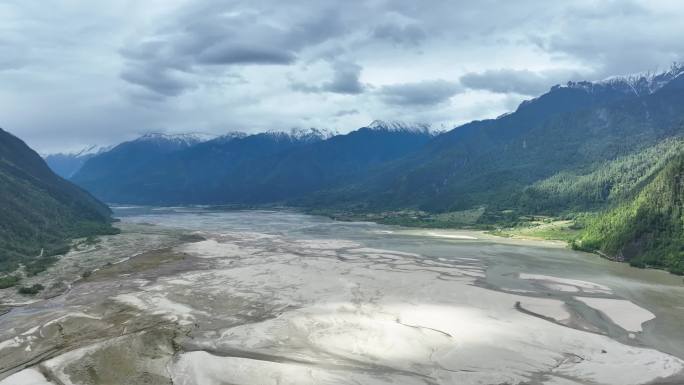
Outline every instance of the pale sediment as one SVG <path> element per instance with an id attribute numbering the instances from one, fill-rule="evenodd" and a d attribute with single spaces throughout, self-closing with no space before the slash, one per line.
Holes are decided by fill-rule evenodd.
<path id="1" fill-rule="evenodd" d="M 684 370 L 684 361 L 649 348 L 627 345 L 597 333 L 591 333 L 562 325 L 574 316 L 573 311 L 561 300 L 494 291 L 475 284 L 486 272 L 473 258 L 429 259 L 415 254 L 370 248 L 345 240 L 293 240 L 271 235 L 223 233 L 206 240 L 176 247 L 164 258 L 156 256 L 143 265 L 133 259 L 116 266 L 119 276 L 102 275 L 75 288 L 65 300 L 63 314 L 16 318 L 12 331 L 6 330 L 0 343 L 0 357 L 22 351 L 28 363 L 33 353 L 64 338 L 58 331 L 85 325 L 94 331 L 107 331 L 102 338 L 69 337 L 73 347 L 34 363 L 39 370 L 64 384 L 163 383 L 172 379 L 174 384 L 394 384 L 597 384 L 636 385 L 675 375 Z M 561 292 L 609 295 L 610 288 L 588 282 L 545 276 L 520 276 Z M 633 328 L 605 307 L 600 308 L 616 323 Z M 21 320 L 40 323 L 22 330 Z M 37 373 L 28 370 L 14 375 L 29 378 Z M 137 272 L 129 266 L 145 266 L 145 272 Z M 516 304 L 532 314 L 518 311 Z"/>
<path id="2" fill-rule="evenodd" d="M 655 315 L 649 311 L 640 307 L 629 301 L 617 299 L 601 298 L 576 297 L 574 298 L 603 313 L 615 323 L 624 329 L 631 332 L 641 332 L 643 323 L 655 318 Z"/>

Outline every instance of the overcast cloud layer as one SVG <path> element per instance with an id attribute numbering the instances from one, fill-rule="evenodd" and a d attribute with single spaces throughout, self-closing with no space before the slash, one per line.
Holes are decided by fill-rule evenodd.
<path id="1" fill-rule="evenodd" d="M 614 75 L 661 70 L 684 57 L 684 8 L 679 0 L 533 1 L 425 1 L 403 0 L 333 1 L 320 0 L 202 1 L 158 0 L 135 1 L 117 0 L 80 1 L 76 0 L 6 0 L 0 3 L 0 125 L 43 152 L 70 150 L 89 144 L 112 144 L 150 131 L 219 133 L 236 130 L 250 132 L 297 127 L 320 127 L 346 132 L 378 119 L 427 122 L 442 130 L 470 120 L 492 117 L 515 108 L 519 102 L 543 92 L 552 85 L 570 80 L 595 80 Z"/>

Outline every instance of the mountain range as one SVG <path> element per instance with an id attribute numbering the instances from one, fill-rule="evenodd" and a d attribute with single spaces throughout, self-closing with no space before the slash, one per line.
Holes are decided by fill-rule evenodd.
<path id="1" fill-rule="evenodd" d="M 493 226 L 514 225 L 527 215 L 543 215 L 573 219 L 585 232 L 577 238 L 576 246 L 600 251 L 615 258 L 637 260 L 639 255 L 655 255 L 654 242 L 646 241 L 643 232 L 617 236 L 618 228 L 600 226 L 623 210 L 649 210 L 649 205 L 637 204 L 656 191 L 667 191 L 671 219 L 681 213 L 681 190 L 676 183 L 669 187 L 662 187 L 664 175 L 676 176 L 684 131 L 684 66 L 674 65 L 664 73 L 616 77 L 596 82 L 570 82 L 552 87 L 548 92 L 520 104 L 516 110 L 495 119 L 474 121 L 441 133 L 431 131 L 427 125 L 377 121 L 344 135 L 314 129 L 254 134 L 231 133 L 220 137 L 199 139 L 192 136 L 147 135 L 91 157 L 70 179 L 106 202 L 145 204 L 229 204 L 246 205 L 279 204 L 303 207 L 325 213 L 344 213 L 349 216 L 373 213 L 379 218 L 396 213 L 418 213 L 431 220 L 427 225 L 444 225 L 434 218 L 449 218 L 448 226 Z M 657 222 L 668 228 L 651 237 L 670 238 L 669 257 L 641 259 L 645 263 L 677 270 L 684 251 L 678 240 L 684 231 L 680 220 L 664 220 Z M 615 244 L 589 236 L 599 227 L 605 239 L 622 239 Z M 633 229 L 638 229 L 642 220 L 653 215 L 632 215 Z M 463 213 L 477 213 L 460 222 Z"/>
<path id="2" fill-rule="evenodd" d="M 642 150 L 663 140 L 684 135 L 684 67 L 675 66 L 671 71 L 647 79 L 617 78 L 597 83 L 574 82 L 554 87 L 544 95 L 521 104 L 516 111 L 496 119 L 471 122 L 436 137 L 418 151 L 405 157 L 352 187 L 346 186 L 339 194 L 323 196 L 324 204 L 360 202 L 372 209 L 414 208 L 439 212 L 461 210 L 483 205 L 493 209 L 514 208 L 528 212 L 557 214 L 569 208 L 564 205 L 526 199 L 526 194 L 533 185 L 562 172 L 587 173 L 605 162 Z M 640 89 L 649 91 L 635 92 L 634 84 L 642 84 Z"/>
<path id="3" fill-rule="evenodd" d="M 336 135 L 326 130 L 314 129 L 285 132 L 274 131 L 250 135 L 233 133 L 195 144 L 184 143 L 180 145 L 166 137 L 157 137 L 152 142 L 145 137 L 118 145 L 111 150 L 90 159 L 71 179 L 105 201 L 141 204 L 258 204 L 288 201 L 326 188 L 348 184 L 366 177 L 374 168 L 406 155 L 427 143 L 434 136 L 425 125 L 411 125 L 378 121 L 345 135 Z"/>

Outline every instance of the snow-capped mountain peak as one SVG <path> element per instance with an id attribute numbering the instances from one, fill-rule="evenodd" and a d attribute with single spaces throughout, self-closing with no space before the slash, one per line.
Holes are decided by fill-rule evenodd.
<path id="1" fill-rule="evenodd" d="M 651 72 L 642 73 L 625 76 L 616 76 L 605 79 L 599 83 L 611 85 L 622 84 L 627 84 L 633 91 L 636 95 L 650 94 L 660 89 L 671 81 L 684 73 L 684 65 L 674 63 L 668 71 L 661 72 L 657 73 Z"/>
<path id="2" fill-rule="evenodd" d="M 59 175 L 67 179 L 73 176 L 85 163 L 85 162 L 94 157 L 107 152 L 111 150 L 114 146 L 104 146 L 90 145 L 77 150 L 59 153 L 48 154 L 42 155 L 50 168 Z"/>
<path id="3" fill-rule="evenodd" d="M 398 121 L 393 121 L 374 120 L 367 127 L 373 130 L 377 130 L 393 132 L 400 132 L 423 133 L 431 133 L 430 125 L 425 123 L 410 123 Z"/>
<path id="4" fill-rule="evenodd" d="M 312 127 L 307 129 L 299 128 L 291 128 L 289 135 L 295 138 L 300 140 L 310 138 L 318 138 L 322 140 L 325 140 L 333 136 L 338 135 L 336 131 L 324 128 L 322 129 Z"/>
<path id="5" fill-rule="evenodd" d="M 44 158 L 51 156 L 60 156 L 77 158 L 91 156 L 106 152 L 112 149 L 115 146 L 109 145 L 110 146 L 91 145 L 87 145 L 87 146 L 74 150 L 57 153 L 46 153 L 40 155 Z"/>
<path id="6" fill-rule="evenodd" d="M 231 131 L 226 133 L 225 133 L 210 140 L 213 144 L 218 142 L 223 143 L 229 142 L 235 139 L 240 139 L 245 137 L 248 136 L 246 133 L 238 131 Z"/>
<path id="7" fill-rule="evenodd" d="M 332 130 L 315 128 L 311 127 L 312 128 L 293 128 L 288 131 L 283 131 L 273 130 L 265 132 L 269 135 L 274 136 L 280 138 L 299 141 L 310 141 L 325 140 L 329 138 L 338 134 L 337 132 Z"/>
<path id="8" fill-rule="evenodd" d="M 199 133 L 166 134 L 164 133 L 147 133 L 135 140 L 139 142 L 165 142 L 189 146 L 207 141 L 215 138 L 216 136 L 211 134 Z"/>
<path id="9" fill-rule="evenodd" d="M 589 92 L 597 92 L 607 88 L 621 91 L 638 96 L 643 96 L 651 94 L 659 90 L 673 80 L 684 74 L 684 64 L 673 63 L 669 70 L 661 72 L 647 72 L 639 73 L 623 76 L 613 76 L 599 81 L 591 82 L 587 81 L 573 82 L 568 82 L 566 86 L 573 88 L 582 88 Z"/>

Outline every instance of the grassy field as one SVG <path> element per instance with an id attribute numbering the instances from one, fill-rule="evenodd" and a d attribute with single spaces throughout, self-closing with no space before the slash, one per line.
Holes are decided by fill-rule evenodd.
<path id="1" fill-rule="evenodd" d="M 533 220 L 526 224 L 513 227 L 504 228 L 488 231 L 489 234 L 506 237 L 532 239 L 559 240 L 569 242 L 578 237 L 581 231 L 574 226 L 574 221 L 570 220 L 559 220 L 551 218 L 538 219 Z"/>

